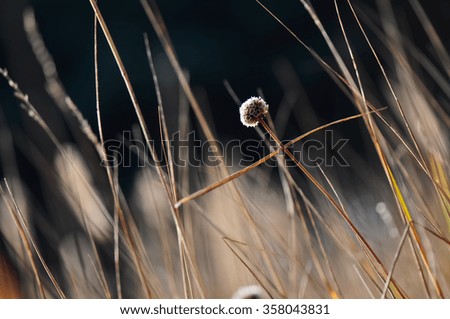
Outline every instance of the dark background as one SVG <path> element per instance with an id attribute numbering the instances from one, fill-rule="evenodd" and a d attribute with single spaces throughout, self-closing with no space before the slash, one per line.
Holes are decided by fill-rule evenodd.
<path id="1" fill-rule="evenodd" d="M 261 87 L 271 106 L 276 107 L 283 95 L 283 91 L 274 75 L 273 68 L 276 62 L 284 59 L 291 63 L 319 115 L 328 119 L 343 115 L 329 102 L 342 98 L 338 89 L 329 84 L 328 78 L 321 68 L 301 46 L 271 17 L 254 1 L 233 0 L 229 1 L 171 0 L 157 1 L 166 22 L 182 66 L 189 70 L 193 87 L 203 87 L 207 100 L 220 134 L 236 135 L 224 119 L 237 123 L 237 112 L 222 83 L 223 79 L 228 79 L 242 100 L 256 93 L 256 88 Z M 22 12 L 27 5 L 33 7 L 46 44 L 55 60 L 59 74 L 70 95 L 90 121 L 95 124 L 94 92 L 93 87 L 93 14 L 89 1 L 21 0 L 1 0 L 0 5 L 0 65 L 7 68 L 12 76 L 31 97 L 39 110 L 49 101 L 44 91 L 42 75 L 25 37 L 22 26 Z M 175 85 L 172 72 L 138 0 L 130 1 L 100 1 L 99 5 L 110 28 L 144 109 L 155 110 L 156 103 L 149 69 L 146 60 L 142 34 L 149 33 L 156 58 L 157 66 L 163 86 L 170 88 Z M 123 83 L 105 41 L 101 35 L 100 48 L 101 93 L 106 132 L 120 131 L 136 121 Z M 295 0 L 271 1 L 262 1 L 270 8 L 308 44 L 316 50 L 328 61 L 332 60 L 323 40 L 299 1 Z M 448 1 L 433 0 L 421 3 L 445 42 L 449 35 L 449 19 L 450 5 Z M 423 33 L 406 1 L 393 1 L 400 21 L 420 44 L 424 40 Z M 341 39 L 333 1 L 312 1 L 333 39 Z M 349 25 L 347 31 L 363 63 L 368 52 L 350 15 L 345 1 L 338 1 L 343 15 Z M 2 80 L 0 102 L 6 113 L 14 113 L 15 106 L 8 97 L 9 93 Z M 355 7 L 362 8 L 370 15 L 376 8 L 371 1 L 355 1 Z M 148 114 L 150 123 L 155 120 L 155 112 Z M 165 95 L 168 102 L 175 102 Z M 363 65 L 369 70 L 373 66 Z"/>
<path id="2" fill-rule="evenodd" d="M 257 94 L 257 88 L 261 89 L 271 107 L 271 113 L 274 118 L 279 106 L 286 102 L 285 87 L 294 81 L 298 95 L 290 107 L 295 109 L 282 130 L 282 138 L 292 138 L 320 124 L 355 114 L 354 107 L 321 67 L 291 35 L 253 0 L 207 1 L 199 0 L 157 1 L 168 29 L 182 67 L 189 71 L 190 81 L 203 110 L 221 140 L 257 138 L 256 132 L 240 125 L 237 107 L 223 85 L 223 80 L 227 79 L 241 100 Z M 22 15 L 25 8 L 32 7 L 45 42 L 55 61 L 59 75 L 68 93 L 95 129 L 96 125 L 93 62 L 93 13 L 89 1 L 23 0 L 1 0 L 0 5 L 0 67 L 6 67 L 51 128 L 63 141 L 72 139 L 56 106 L 45 91 L 43 75 L 24 33 Z M 178 127 L 178 85 L 175 75 L 139 2 L 140 1 L 98 1 L 128 72 L 152 135 L 159 136 L 156 97 L 145 52 L 143 33 L 148 32 L 163 93 L 163 100 L 170 132 L 175 132 Z M 105 138 L 115 138 L 136 123 L 137 119 L 124 84 L 103 34 L 99 30 L 100 95 Z M 332 66 L 336 66 L 325 42 L 299 0 L 265 0 L 264 3 L 308 45 L 318 52 Z M 388 103 L 380 97 L 384 89 L 379 70 L 350 12 L 346 1 L 338 1 L 345 25 L 361 71 L 366 78 L 367 92 L 374 92 L 372 99 L 380 107 Z M 6 82 L 0 78 L 0 104 L 2 117 L 17 136 L 24 135 L 32 143 L 44 150 L 50 148 L 50 142 L 20 108 Z M 429 44 L 422 27 L 407 1 L 391 1 L 399 24 L 406 37 L 433 60 Z M 448 45 L 450 2 L 443 0 L 421 2 L 445 45 Z M 346 52 L 333 1 L 312 1 L 318 14 L 341 53 Z M 366 29 L 381 56 L 389 56 L 368 22 L 378 23 L 377 1 L 354 1 L 355 6 L 366 25 Z M 360 128 L 352 124 L 339 126 L 344 136 L 352 135 L 352 148 L 362 148 L 363 141 L 354 131 Z M 389 70 L 389 58 L 384 61 Z"/>

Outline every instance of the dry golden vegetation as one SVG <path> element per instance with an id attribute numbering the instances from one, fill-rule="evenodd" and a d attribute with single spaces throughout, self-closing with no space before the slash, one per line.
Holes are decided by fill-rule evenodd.
<path id="1" fill-rule="evenodd" d="M 131 192 L 124 192 L 119 168 L 111 160 L 111 154 L 104 142 L 102 110 L 108 108 L 99 97 L 97 46 L 94 51 L 98 125 L 91 126 L 65 91 L 40 34 L 32 10 L 24 13 L 24 24 L 29 40 L 46 78 L 46 88 L 77 141 L 69 144 L 65 138 L 54 133 L 51 123 L 33 106 L 33 96 L 28 96 L 3 68 L 1 72 L 24 111 L 45 134 L 48 144 L 54 148 L 54 159 L 49 162 L 43 154 L 47 150 L 30 147 L 27 151 L 42 183 L 44 202 L 37 203 L 26 186 L 37 181 L 20 177 L 14 155 L 14 138 L 6 123 L 2 123 L 2 162 L 5 179 L 1 182 L 0 229 L 9 257 L 0 256 L 0 297 L 77 298 L 227 298 L 243 287 L 253 285 L 247 291 L 249 295 L 274 298 L 445 298 L 450 296 L 449 238 L 450 222 L 449 139 L 450 59 L 443 43 L 418 1 L 408 1 L 428 37 L 433 60 L 405 39 L 387 2 L 376 22 L 362 18 L 350 1 L 332 1 L 341 30 L 340 38 L 333 39 L 309 1 L 301 0 L 299 10 L 306 10 L 312 18 L 307 27 L 318 28 L 333 58 L 326 61 L 270 10 L 269 0 L 258 4 L 296 41 L 308 51 L 343 91 L 354 106 L 354 115 L 329 123 L 322 123 L 310 132 L 289 132 L 289 136 L 299 136 L 282 142 L 283 118 L 291 117 L 291 109 L 279 107 L 279 113 L 258 117 L 259 126 L 248 129 L 270 146 L 272 151 L 248 166 L 226 165 L 193 167 L 174 165 L 174 158 L 185 158 L 192 149 L 178 149 L 169 143 L 172 132 L 164 120 L 169 116 L 178 116 L 180 136 L 186 136 L 192 127 L 187 118 L 192 114 L 199 132 L 218 160 L 224 158 L 214 128 L 192 90 L 187 76 L 177 58 L 163 19 L 154 3 L 141 0 L 142 6 L 177 76 L 180 89 L 178 114 L 168 113 L 159 89 L 157 67 L 153 63 L 149 40 L 145 37 L 148 58 L 158 99 L 158 121 L 145 119 L 139 99 L 135 93 L 124 63 L 95 0 L 90 0 L 95 16 L 93 37 L 105 37 L 127 89 L 140 126 L 133 128 L 133 138 L 142 141 L 142 148 L 130 147 L 145 165 L 137 168 Z M 292 149 L 311 138 L 345 123 L 360 133 L 369 152 L 367 158 L 356 152 L 348 151 L 348 167 L 330 166 L 306 166 L 294 156 Z M 348 21 L 342 20 L 341 9 L 349 12 L 377 67 L 377 86 L 367 85 L 364 66 L 358 62 L 358 51 L 347 36 Z M 294 72 L 287 63 L 279 66 L 279 74 L 288 84 L 285 94 L 300 100 Z M 72 225 L 72 231 L 62 234 L 54 229 L 49 219 Z M 224 85 L 239 106 L 241 102 L 234 92 L 231 82 Z M 378 48 L 367 35 L 367 27 L 379 37 Z M 158 127 L 159 136 L 151 136 L 149 125 Z M 269 161 L 276 162 L 276 167 L 265 167 Z"/>

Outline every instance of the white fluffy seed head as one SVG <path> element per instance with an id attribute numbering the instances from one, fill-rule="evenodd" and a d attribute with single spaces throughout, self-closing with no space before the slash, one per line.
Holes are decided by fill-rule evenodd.
<path id="1" fill-rule="evenodd" d="M 251 97 L 243 103 L 240 108 L 240 115 L 241 121 L 245 126 L 250 127 L 254 127 L 258 124 L 259 120 L 263 117 L 268 113 L 269 105 L 260 97 Z"/>

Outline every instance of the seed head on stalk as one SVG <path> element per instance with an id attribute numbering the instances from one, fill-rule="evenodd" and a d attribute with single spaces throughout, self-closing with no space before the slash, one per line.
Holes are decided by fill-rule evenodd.
<path id="1" fill-rule="evenodd" d="M 267 114 L 269 109 L 269 105 L 260 97 L 250 97 L 241 105 L 240 110 L 240 115 L 241 121 L 245 126 L 249 127 L 253 127 L 257 126 L 260 120 Z"/>

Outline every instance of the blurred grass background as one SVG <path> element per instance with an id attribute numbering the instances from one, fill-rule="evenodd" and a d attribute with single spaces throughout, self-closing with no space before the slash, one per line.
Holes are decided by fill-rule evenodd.
<path id="1" fill-rule="evenodd" d="M 302 117 L 289 120 L 285 128 L 286 138 L 291 138 L 322 123 L 329 122 L 355 113 L 355 108 L 314 59 L 271 17 L 254 1 L 157 1 L 166 22 L 181 65 L 188 71 L 192 85 L 206 115 L 210 117 L 220 139 L 255 137 L 254 131 L 244 128 L 240 123 L 236 106 L 223 85 L 226 78 L 242 100 L 256 93 L 256 89 L 261 88 L 275 115 L 286 91 L 279 79 L 286 75 L 285 70 L 291 70 L 303 88 L 305 99 L 298 99 L 292 107 L 302 110 L 305 104 L 313 105 L 314 113 L 302 112 Z M 32 6 L 45 42 L 56 63 L 59 75 L 68 93 L 94 128 L 96 128 L 93 64 L 93 13 L 88 1 L 47 1 L 3 0 L 0 4 L 0 67 L 6 67 L 14 79 L 26 93 L 52 129 L 65 142 L 75 138 L 68 135 L 60 113 L 45 91 L 43 75 L 24 33 L 22 15 L 25 8 Z M 167 114 L 176 114 L 178 105 L 178 82 L 138 1 L 101 1 L 99 4 L 127 69 L 153 136 L 158 136 L 156 99 L 146 56 L 142 34 L 148 31 L 155 58 L 157 72 L 160 80 Z M 100 73 L 100 95 L 105 138 L 115 138 L 137 121 L 124 85 L 105 39 L 100 35 L 99 49 Z M 0 98 L 1 114 L 12 131 L 17 144 L 32 142 L 38 149 L 51 150 L 48 139 L 25 114 L 18 105 L 4 80 L 0 83 Z M 272 1 L 263 2 L 327 61 L 333 61 L 323 39 L 298 0 Z M 380 83 L 379 73 L 371 71 L 378 70 L 348 10 L 342 10 L 348 34 L 357 53 L 358 64 L 367 79 L 371 79 L 373 87 Z M 428 51 L 426 37 L 413 12 L 402 0 L 394 3 L 398 21 L 407 38 L 427 55 Z M 421 3 L 445 45 L 449 46 L 450 24 L 447 15 L 450 10 L 449 1 L 437 0 Z M 314 1 L 315 8 L 338 48 L 345 51 L 345 46 L 334 10 L 333 1 Z M 20 148 L 16 150 L 20 174 L 38 202 L 42 186 L 29 156 L 21 152 Z M 355 6 L 363 9 L 369 19 L 375 16 L 376 1 L 354 1 Z M 352 148 L 364 153 L 362 135 L 354 134 L 351 141 Z M 178 116 L 167 116 L 167 122 L 171 133 L 178 127 Z M 359 129 L 356 125 L 345 125 L 338 127 L 347 136 Z M 60 261 L 51 251 L 43 251 L 49 264 Z M 126 188 L 131 175 L 121 174 L 120 183 Z M 371 41 L 380 44 L 375 35 L 368 28 Z M 378 106 L 387 104 L 381 96 L 376 96 Z M 370 92 L 370 80 L 364 83 Z M 377 78 L 370 78 L 372 74 L 377 74 Z M 431 83 L 429 90 L 434 91 Z"/>

